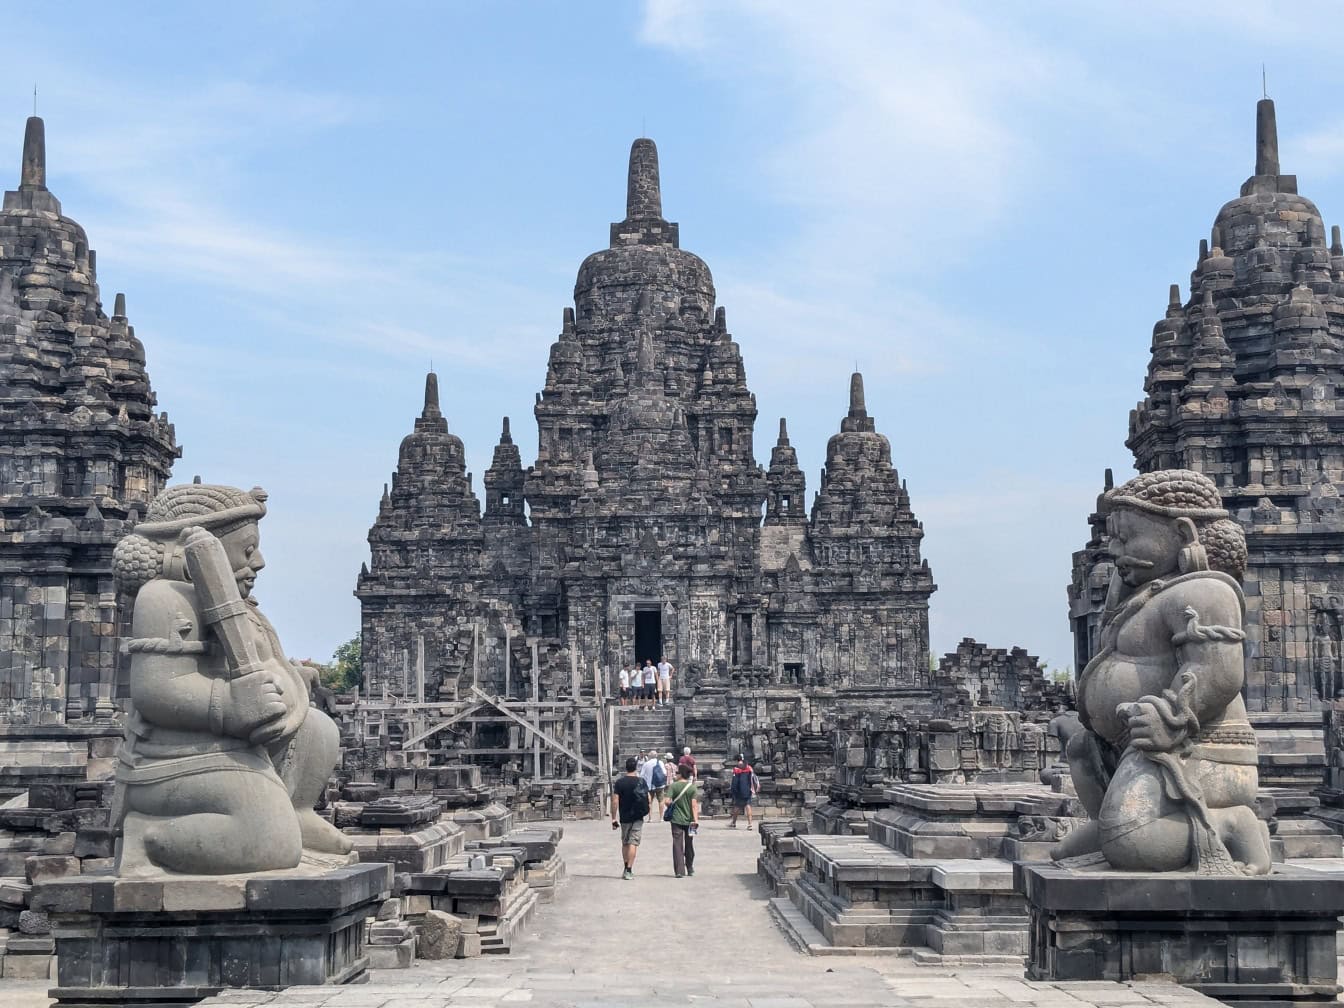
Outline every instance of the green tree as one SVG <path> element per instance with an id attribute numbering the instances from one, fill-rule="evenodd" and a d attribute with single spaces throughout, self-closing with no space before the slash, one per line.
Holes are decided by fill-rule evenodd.
<path id="1" fill-rule="evenodd" d="M 361 636 L 357 635 L 338 647 L 324 670 L 323 682 L 335 691 L 348 690 L 363 685 L 362 647 Z"/>

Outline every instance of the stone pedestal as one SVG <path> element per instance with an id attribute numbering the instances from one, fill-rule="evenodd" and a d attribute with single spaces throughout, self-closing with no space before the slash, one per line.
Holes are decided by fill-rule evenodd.
<path id="1" fill-rule="evenodd" d="M 310 876 L 278 872 L 244 876 L 178 876 L 157 880 L 134 880 L 108 876 L 86 876 L 58 880 L 36 886 L 32 902 L 50 916 L 58 956 L 57 985 L 50 993 L 63 1008 L 109 1008 L 113 1006 L 187 1007 L 226 988 L 246 987 L 275 990 L 294 985 L 344 984 L 364 980 L 367 963 L 364 947 L 364 924 L 391 890 L 392 868 L 384 864 L 357 864 Z"/>
<path id="2" fill-rule="evenodd" d="M 1025 897 L 1031 919 L 1027 979 L 1049 981 L 1170 979 L 1231 1005 L 1260 1008 L 1333 1002 L 1337 993 L 1336 933 L 1344 900 L 1344 874 L 1277 865 L 1271 875 L 1248 878 L 1209 877 L 1183 873 L 1139 873 L 1071 870 L 1051 864 L 1015 864 L 1014 885 Z"/>

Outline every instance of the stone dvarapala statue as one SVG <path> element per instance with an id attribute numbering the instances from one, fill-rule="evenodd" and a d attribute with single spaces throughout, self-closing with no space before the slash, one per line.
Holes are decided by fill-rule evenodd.
<path id="1" fill-rule="evenodd" d="M 1135 871 L 1193 871 L 1203 874 L 1265 874 L 1272 868 L 1268 830 L 1253 811 L 1258 785 L 1256 740 L 1240 693 L 1244 682 L 1243 633 L 1244 598 L 1239 584 L 1248 558 L 1243 531 L 1225 512 L 1217 486 L 1205 476 L 1185 469 L 1145 473 L 1102 497 L 1116 571 L 1108 595 L 1098 651 L 1078 678 L 1077 708 L 1083 729 L 1070 736 L 1066 751 L 1077 792 L 1091 818 L 1055 846 L 1054 858 L 1076 866 L 1091 864 Z"/>
<path id="2" fill-rule="evenodd" d="M 258 524 L 265 511 L 266 493 L 197 483 L 167 488 L 150 506 L 146 519 L 116 547 L 114 565 L 121 590 L 134 595 L 132 638 L 129 642 L 132 711 L 118 765 L 118 811 L 124 827 L 117 868 L 123 876 L 167 872 L 213 875 L 296 868 L 307 852 L 328 856 L 349 853 L 350 841 L 313 811 L 339 755 L 339 732 L 330 717 L 310 705 L 309 672 L 287 660 L 277 634 L 250 593 L 263 566 Z"/>

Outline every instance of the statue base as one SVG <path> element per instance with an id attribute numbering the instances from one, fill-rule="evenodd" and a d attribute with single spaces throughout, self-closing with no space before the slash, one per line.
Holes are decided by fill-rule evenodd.
<path id="1" fill-rule="evenodd" d="M 1230 1005 L 1261 1008 L 1334 1002 L 1338 992 L 1336 946 L 1340 907 L 1344 905 L 1344 873 L 1278 864 L 1270 875 L 1254 877 L 1201 876 L 1190 873 L 1145 873 L 1069 869 L 1051 863 L 1015 863 L 1014 887 L 1025 896 L 1030 918 L 1027 979 L 1043 981 L 1173 981 Z"/>
<path id="2" fill-rule="evenodd" d="M 58 985 L 49 992 L 60 1008 L 110 1008 L 114 1006 L 187 1007 L 230 987 L 275 990 L 297 985 L 333 985 L 365 981 L 368 962 L 364 947 L 364 925 L 392 888 L 392 867 L 385 864 L 358 864 L 314 874 L 272 872 L 235 876 L 166 876 L 155 879 L 88 876 L 58 880 L 35 887 L 32 905 L 49 913 L 56 944 Z"/>

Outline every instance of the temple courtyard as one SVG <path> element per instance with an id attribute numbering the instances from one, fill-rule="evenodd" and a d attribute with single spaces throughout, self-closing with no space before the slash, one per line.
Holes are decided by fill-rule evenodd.
<path id="1" fill-rule="evenodd" d="M 673 877 L 668 825 L 648 822 L 632 882 L 621 880 L 618 842 L 606 819 L 564 823 L 563 847 L 568 876 L 554 902 L 538 908 L 525 935 L 508 955 L 417 964 L 406 970 L 372 970 L 369 984 L 340 987 L 294 987 L 278 993 L 239 990 L 208 999 L 202 1005 L 241 1008 L 266 1005 L 327 1006 L 334 1008 L 433 1008 L 462 1005 L 476 1008 L 528 1004 L 544 1008 L 631 1008 L 678 1005 L 711 1008 L 799 1008 L 1041 1006 L 1218 1006 L 1218 1002 L 1173 984 L 1035 983 L 1023 981 L 1020 966 L 921 966 L 891 951 L 869 956 L 801 954 L 772 920 L 768 891 L 755 872 L 760 843 L 756 831 L 728 830 L 726 819 L 706 821 L 697 840 L 696 875 L 683 880 Z M 47 1008 L 49 981 L 7 982 L 1 1000 L 6 1008 Z"/>

